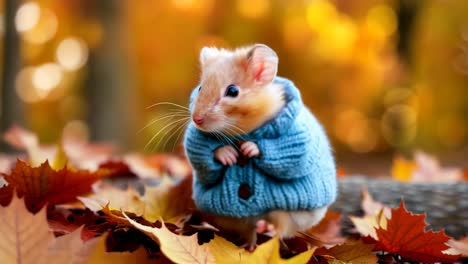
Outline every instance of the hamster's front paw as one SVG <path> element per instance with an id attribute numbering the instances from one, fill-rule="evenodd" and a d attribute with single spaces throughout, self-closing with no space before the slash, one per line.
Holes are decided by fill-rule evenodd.
<path id="1" fill-rule="evenodd" d="M 226 145 L 215 150 L 214 153 L 215 159 L 225 166 L 231 166 L 236 163 L 239 155 L 237 151 L 234 147 L 230 145 Z"/>
<path id="2" fill-rule="evenodd" d="M 250 158 L 254 157 L 258 157 L 260 154 L 260 152 L 256 143 L 249 141 L 244 141 L 240 147 L 240 150 L 242 154 Z"/>

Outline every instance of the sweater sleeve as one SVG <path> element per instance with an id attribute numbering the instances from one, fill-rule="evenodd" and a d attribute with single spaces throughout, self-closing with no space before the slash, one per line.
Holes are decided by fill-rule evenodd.
<path id="1" fill-rule="evenodd" d="M 265 172 L 265 174 L 280 180 L 285 180 L 299 178 L 306 175 L 309 166 L 307 165 L 310 149 L 311 135 L 306 131 L 300 131 L 290 135 L 284 135 L 278 138 L 270 139 L 261 139 L 257 142 L 261 155 L 259 158 L 255 159 L 256 165 Z"/>
<path id="2" fill-rule="evenodd" d="M 207 185 L 215 183 L 222 175 L 223 165 L 214 159 L 214 150 L 221 146 L 221 144 L 199 132 L 193 125 L 189 125 L 186 134 L 184 142 L 186 153 L 189 160 L 195 172 L 195 175 L 200 182 Z"/>

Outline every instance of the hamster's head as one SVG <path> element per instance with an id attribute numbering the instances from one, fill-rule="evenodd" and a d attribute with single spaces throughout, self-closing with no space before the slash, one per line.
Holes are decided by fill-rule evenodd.
<path id="1" fill-rule="evenodd" d="M 279 90 L 274 88 L 273 81 L 277 73 L 278 63 L 278 58 L 275 52 L 267 46 L 262 44 L 257 44 L 252 46 L 231 50 L 204 47 L 200 52 L 201 74 L 201 82 L 198 94 L 193 103 L 192 116 L 192 121 L 198 129 L 207 132 L 217 132 L 232 135 L 246 134 L 258 127 L 265 121 L 269 119 L 273 109 L 280 104 L 283 96 Z"/>

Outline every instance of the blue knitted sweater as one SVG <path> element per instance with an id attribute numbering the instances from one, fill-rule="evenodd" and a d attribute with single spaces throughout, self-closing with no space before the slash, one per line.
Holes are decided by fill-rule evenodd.
<path id="1" fill-rule="evenodd" d="M 194 124 L 189 124 L 186 131 L 184 142 L 186 153 L 193 168 L 194 177 L 193 190 L 193 196 L 196 206 L 201 210 L 209 213 L 234 217 L 246 217 L 260 215 L 272 210 L 308 210 L 327 206 L 335 200 L 337 191 L 336 174 L 335 165 L 328 139 L 322 127 L 317 120 L 303 104 L 300 93 L 291 81 L 278 77 L 273 81 L 284 86 L 286 105 L 275 118 L 247 135 L 242 135 L 243 139 L 255 142 L 258 146 L 261 154 L 260 158 L 252 158 L 244 165 L 224 166 L 214 159 L 214 150 L 225 145 L 216 138 L 195 128 Z M 198 92 L 198 86 L 191 95 L 191 105 Z"/>

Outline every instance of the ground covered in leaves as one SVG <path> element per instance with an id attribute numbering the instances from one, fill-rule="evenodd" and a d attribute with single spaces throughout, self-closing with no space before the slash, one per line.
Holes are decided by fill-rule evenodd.
<path id="1" fill-rule="evenodd" d="M 0 155 L 0 250 L 1 263 L 200 263 L 421 263 L 445 262 L 450 263 L 467 261 L 468 251 L 468 238 L 454 240 L 442 231 L 428 230 L 425 216 L 407 212 L 403 198 L 398 208 L 390 208 L 374 200 L 365 189 L 362 193 L 362 208 L 365 216 L 350 216 L 330 211 L 318 226 L 298 234 L 295 238 L 282 241 L 275 237 L 273 229 L 259 236 L 260 243 L 254 251 L 250 252 L 230 242 L 231 238 L 210 224 L 210 219 L 196 210 L 191 198 L 191 177 L 190 168 L 182 156 L 161 154 L 149 156 L 134 154 L 117 155 L 111 146 L 92 144 L 64 136 L 63 141 L 55 146 L 41 146 L 34 134 L 16 127 L 3 136 L 5 140 L 20 151 L 17 155 Z M 399 177 L 417 176 L 416 164 L 402 160 L 397 160 L 393 173 Z M 354 226 L 355 233 L 347 237 L 341 234 L 342 218 L 350 218 Z"/>

